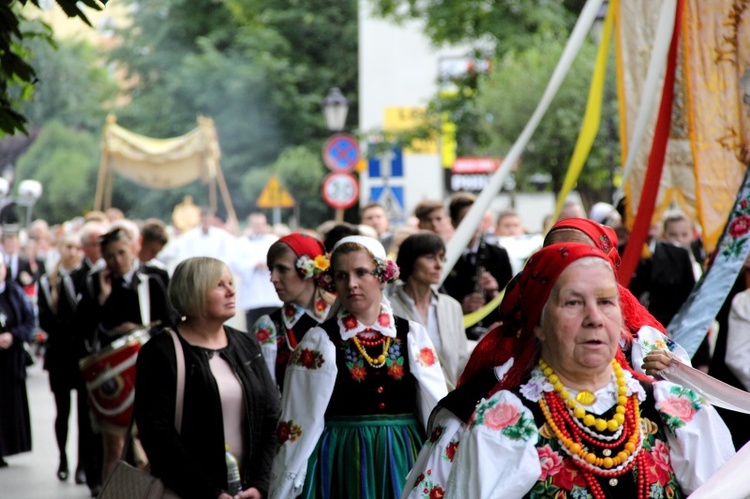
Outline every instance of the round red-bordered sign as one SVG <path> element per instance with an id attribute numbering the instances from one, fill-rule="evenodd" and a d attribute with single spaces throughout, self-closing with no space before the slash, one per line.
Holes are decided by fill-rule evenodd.
<path id="1" fill-rule="evenodd" d="M 326 166 L 333 172 L 351 172 L 356 168 L 360 158 L 359 151 L 359 143 L 353 136 L 346 134 L 340 133 L 332 136 L 325 142 L 323 149 L 323 160 Z"/>
<path id="2" fill-rule="evenodd" d="M 359 187 L 357 179 L 351 174 L 347 173 L 330 173 L 324 179 L 321 190 L 323 198 L 328 205 L 337 209 L 345 209 L 351 207 L 357 202 L 359 194 Z"/>

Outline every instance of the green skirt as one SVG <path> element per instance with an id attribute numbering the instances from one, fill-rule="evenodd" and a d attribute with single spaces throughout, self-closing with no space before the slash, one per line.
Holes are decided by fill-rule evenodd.
<path id="1" fill-rule="evenodd" d="M 400 498 L 407 474 L 413 466 L 424 440 L 414 415 L 400 414 L 328 418 L 326 421 L 324 431 L 308 464 L 307 475 L 301 498 L 396 499 Z"/>

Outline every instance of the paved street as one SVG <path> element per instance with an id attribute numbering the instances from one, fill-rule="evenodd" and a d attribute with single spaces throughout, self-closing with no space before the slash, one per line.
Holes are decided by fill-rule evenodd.
<path id="1" fill-rule="evenodd" d="M 72 476 L 65 482 L 61 482 L 57 479 L 58 453 L 54 435 L 53 425 L 55 414 L 54 400 L 48 384 L 47 373 L 41 369 L 41 360 L 29 370 L 27 383 L 32 423 L 32 452 L 4 458 L 9 462 L 9 467 L 0 469 L 0 499 L 22 498 L 27 499 L 82 499 L 90 496 L 88 487 L 84 485 L 76 485 Z M 77 448 L 77 430 L 75 422 L 75 404 L 74 402 L 71 417 L 71 428 L 68 444 L 68 457 L 72 473 L 76 464 Z"/>

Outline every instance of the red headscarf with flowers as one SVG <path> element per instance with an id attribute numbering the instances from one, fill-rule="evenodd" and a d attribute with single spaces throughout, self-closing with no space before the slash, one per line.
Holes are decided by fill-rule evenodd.
<path id="1" fill-rule="evenodd" d="M 548 234 L 560 229 L 570 229 L 577 230 L 587 235 L 610 259 L 616 272 L 620 265 L 621 261 L 618 249 L 618 237 L 613 229 L 589 219 L 581 218 L 570 218 L 559 221 L 550 229 Z M 644 326 L 650 326 L 665 334 L 668 334 L 666 329 L 637 299 L 628 289 L 618 283 L 620 298 L 620 304 L 625 324 L 632 336 L 636 337 L 639 329 Z"/>
<path id="2" fill-rule="evenodd" d="M 493 391 L 517 387 L 533 364 L 537 348 L 537 340 L 534 334 L 534 327 L 538 325 L 541 314 L 552 289 L 560 274 L 572 263 L 582 258 L 591 257 L 600 258 L 612 265 L 609 256 L 596 247 L 582 243 L 558 243 L 540 249 L 530 257 L 524 268 L 508 286 L 505 296 L 500 306 L 500 311 L 503 322 L 484 337 L 476 347 L 459 381 L 459 387 L 472 379 L 477 373 L 502 365 L 512 358 L 515 362 Z M 615 357 L 624 368 L 632 370 L 619 347 Z"/>

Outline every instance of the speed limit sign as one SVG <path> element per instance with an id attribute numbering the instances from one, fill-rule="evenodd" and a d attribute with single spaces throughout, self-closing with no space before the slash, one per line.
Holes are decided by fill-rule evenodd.
<path id="1" fill-rule="evenodd" d="M 351 174 L 338 172 L 340 173 L 330 173 L 324 179 L 322 186 L 322 194 L 325 201 L 328 205 L 336 209 L 345 209 L 351 207 L 357 202 L 359 193 L 359 188 L 357 179 Z"/>

